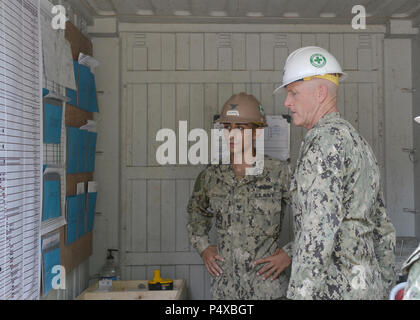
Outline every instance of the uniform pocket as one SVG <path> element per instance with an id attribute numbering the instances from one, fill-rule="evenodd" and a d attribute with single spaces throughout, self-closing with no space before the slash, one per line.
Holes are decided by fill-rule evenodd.
<path id="1" fill-rule="evenodd" d="M 225 197 L 219 196 L 211 196 L 209 200 L 210 208 L 215 218 L 215 225 L 217 229 L 222 230 L 226 229 L 230 226 L 230 222 L 229 207 L 228 201 Z"/>
<path id="2" fill-rule="evenodd" d="M 280 192 L 255 192 L 249 200 L 249 209 L 248 216 L 249 222 L 251 227 L 261 230 L 262 233 L 270 235 L 274 235 L 280 233 L 280 229 L 282 202 L 281 204 L 282 197 Z"/>
<path id="3" fill-rule="evenodd" d="M 216 214 L 222 210 L 224 202 L 224 197 L 218 196 L 210 196 L 209 199 L 210 209 L 213 214 Z"/>

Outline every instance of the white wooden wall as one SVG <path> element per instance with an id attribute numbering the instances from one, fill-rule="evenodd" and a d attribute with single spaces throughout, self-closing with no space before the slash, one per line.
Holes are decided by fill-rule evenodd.
<path id="1" fill-rule="evenodd" d="M 420 124 L 413 122 L 413 146 L 416 150 L 415 157 L 417 160 L 414 164 L 414 208 L 420 211 Z M 415 90 L 413 93 L 413 110 L 412 117 L 420 116 L 420 63 L 419 59 L 413 59 L 413 87 Z M 417 35 L 413 42 L 413 46 L 412 57 L 420 57 L 420 35 Z M 420 242 L 420 213 L 415 214 L 415 235 Z"/>
<path id="2" fill-rule="evenodd" d="M 386 191 L 387 209 L 395 227 L 397 232 L 397 236 L 415 236 L 415 214 L 403 211 L 405 207 L 410 210 L 414 210 L 414 164 L 410 161 L 409 153 L 403 151 L 403 147 L 409 149 L 413 148 L 413 125 L 412 68 L 411 56 L 412 52 L 411 39 L 385 39 L 384 44 L 385 52 L 384 56 L 385 68 L 384 72 L 385 94 L 385 136 L 386 146 L 385 151 L 387 186 Z"/>
<path id="3" fill-rule="evenodd" d="M 118 38 L 93 38 L 94 56 L 101 64 L 95 71 L 95 79 L 98 95 L 99 113 L 94 114 L 98 129 L 97 152 L 95 160 L 95 167 L 94 180 L 98 182 L 98 194 L 93 234 L 93 252 L 89 264 L 91 276 L 97 275 L 104 264 L 107 254 L 107 249 L 119 249 L 119 221 L 120 211 L 119 202 L 120 196 L 119 192 L 120 166 L 119 158 L 120 148 L 120 95 L 119 60 L 120 42 Z M 114 253 L 115 258 L 119 258 L 118 253 Z"/>
<path id="4" fill-rule="evenodd" d="M 186 207 L 195 178 L 203 167 L 183 166 L 159 166 L 155 159 L 155 152 L 160 143 L 155 142 L 156 132 L 163 127 L 177 130 L 178 120 L 188 120 L 189 128 L 210 128 L 213 114 L 217 113 L 228 97 L 241 90 L 254 94 L 262 103 L 268 115 L 287 113 L 283 105 L 284 93 L 274 97 L 271 92 L 281 80 L 284 62 L 290 52 L 302 46 L 319 45 L 331 51 L 338 59 L 350 77 L 340 88 L 339 107 L 342 115 L 352 123 L 371 144 L 383 170 L 384 160 L 384 146 L 382 88 L 383 65 L 382 56 L 383 33 L 311 33 L 311 26 L 306 26 L 307 32 L 293 33 L 293 28 L 288 32 L 253 32 L 250 27 L 245 31 L 238 32 L 238 26 L 226 26 L 222 32 L 200 31 L 206 27 L 185 27 L 179 32 L 163 26 L 141 33 L 141 25 L 137 25 L 132 33 L 127 26 L 120 31 L 121 49 L 121 219 L 120 229 L 123 279 L 152 279 L 154 268 L 161 268 L 163 277 L 182 278 L 187 280 L 190 296 L 194 299 L 209 298 L 209 278 L 198 254 L 190 247 L 185 226 L 187 219 Z M 294 164 L 305 130 L 291 125 L 291 160 Z M 282 238 L 285 243 L 291 236 L 291 219 L 287 217 Z"/>

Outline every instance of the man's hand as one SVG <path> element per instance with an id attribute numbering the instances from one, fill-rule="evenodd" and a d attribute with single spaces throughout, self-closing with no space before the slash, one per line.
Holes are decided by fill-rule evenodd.
<path id="1" fill-rule="evenodd" d="M 222 261 L 223 263 L 224 259 L 218 255 L 217 248 L 215 245 L 207 247 L 204 251 L 203 251 L 201 256 L 208 271 L 212 276 L 218 276 L 222 274 L 223 272 L 219 265 L 217 264 L 216 260 Z"/>
<path id="2" fill-rule="evenodd" d="M 291 259 L 283 249 L 277 249 L 275 253 L 268 257 L 257 260 L 255 262 L 256 265 L 264 263 L 267 263 L 262 269 L 257 272 L 258 275 L 263 275 L 263 280 L 265 280 L 269 277 L 274 273 L 274 274 L 271 280 L 277 279 L 281 272 L 288 267 L 291 263 Z"/>

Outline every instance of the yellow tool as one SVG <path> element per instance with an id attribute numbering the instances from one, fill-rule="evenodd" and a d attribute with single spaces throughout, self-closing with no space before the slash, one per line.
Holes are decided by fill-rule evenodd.
<path id="1" fill-rule="evenodd" d="M 160 270 L 156 269 L 155 271 L 154 269 L 154 279 L 149 281 L 148 284 L 149 290 L 173 290 L 173 280 L 171 279 L 162 279 L 160 274 Z"/>

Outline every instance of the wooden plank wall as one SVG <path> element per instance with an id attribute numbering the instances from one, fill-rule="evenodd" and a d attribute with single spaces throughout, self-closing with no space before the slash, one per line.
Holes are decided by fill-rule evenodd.
<path id="1" fill-rule="evenodd" d="M 190 297 L 194 299 L 209 298 L 209 277 L 197 253 L 190 247 L 185 226 L 187 217 L 186 207 L 195 178 L 202 168 L 195 166 L 158 166 L 155 157 L 156 149 L 161 144 L 155 141 L 156 132 L 162 128 L 177 129 L 179 120 L 188 120 L 188 130 L 195 128 L 210 129 L 213 116 L 233 93 L 244 91 L 254 94 L 262 103 L 267 113 L 272 115 L 289 113 L 283 105 L 284 92 L 274 97 L 271 92 L 279 84 L 284 63 L 289 53 L 302 46 L 318 45 L 330 50 L 336 56 L 350 76 L 347 82 L 340 86 L 339 99 L 340 112 L 361 132 L 373 147 L 382 169 L 384 164 L 383 151 L 382 62 L 382 34 L 242 33 L 235 32 L 215 33 L 203 33 L 202 32 L 174 32 L 122 33 L 121 37 L 122 95 L 121 124 L 121 240 L 123 275 L 125 279 L 147 279 L 152 277 L 154 268 L 160 268 L 164 277 L 183 278 L 187 280 Z M 295 162 L 305 130 L 291 125 L 291 164 Z M 281 240 L 286 243 L 292 235 L 290 214 L 285 218 L 285 229 Z"/>

